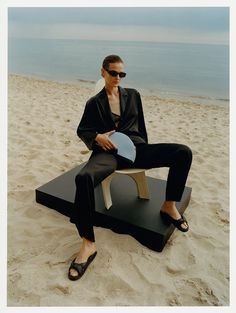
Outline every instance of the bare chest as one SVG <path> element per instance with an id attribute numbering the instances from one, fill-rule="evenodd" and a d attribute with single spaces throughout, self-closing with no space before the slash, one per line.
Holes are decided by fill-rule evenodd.
<path id="1" fill-rule="evenodd" d="M 111 112 L 116 114 L 119 115 L 120 115 L 120 101 L 119 96 L 108 96 L 109 105 L 110 105 Z"/>

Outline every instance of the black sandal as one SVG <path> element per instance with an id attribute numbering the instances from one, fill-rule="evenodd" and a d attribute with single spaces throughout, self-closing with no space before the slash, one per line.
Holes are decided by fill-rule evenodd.
<path id="1" fill-rule="evenodd" d="M 187 221 L 183 215 L 180 216 L 182 217 L 177 220 L 171 217 L 171 216 L 164 212 L 160 211 L 160 214 L 164 221 L 168 223 L 168 224 L 172 223 L 176 228 L 183 232 L 187 232 L 189 230 L 189 226 Z M 187 228 L 183 228 L 181 225 L 184 223 L 188 224 L 187 225 Z"/>
<path id="2" fill-rule="evenodd" d="M 86 262 L 82 263 L 76 263 L 75 260 L 76 258 L 73 260 L 70 266 L 68 273 L 68 277 L 69 279 L 74 281 L 77 280 L 82 277 L 89 265 L 94 259 L 96 257 L 97 251 L 96 251 L 91 255 L 90 255 Z M 71 269 L 73 269 L 77 271 L 78 275 L 71 275 L 70 272 Z"/>

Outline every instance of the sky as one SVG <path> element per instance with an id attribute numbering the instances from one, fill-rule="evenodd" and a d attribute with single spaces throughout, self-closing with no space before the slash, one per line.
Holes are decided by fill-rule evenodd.
<path id="1" fill-rule="evenodd" d="M 167 8 L 163 7 L 124 7 L 93 7 L 85 8 L 81 7 L 71 8 L 22 8 L 8 8 L 8 23 L 9 37 L 26 38 L 43 38 L 66 39 L 110 40 L 141 41 L 168 42 L 199 43 L 222 44 L 229 44 L 229 9 L 225 7 L 171 7 Z"/>

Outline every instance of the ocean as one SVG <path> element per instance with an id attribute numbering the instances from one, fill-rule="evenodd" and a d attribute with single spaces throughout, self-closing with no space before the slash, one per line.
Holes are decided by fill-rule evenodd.
<path id="1" fill-rule="evenodd" d="M 228 103 L 229 97 L 229 46 L 223 45 L 172 43 L 140 42 L 114 41 L 76 40 L 44 39 L 29 39 L 9 38 L 8 45 L 8 70 L 9 74 L 15 74 L 31 76 L 49 80 L 53 80 L 61 82 L 78 83 L 93 83 L 100 79 L 100 70 L 102 61 L 106 55 L 113 54 L 117 54 L 121 56 L 125 64 L 125 70 L 128 76 L 122 81 L 122 86 L 144 90 L 149 93 L 153 93 L 168 97 L 187 97 L 203 99 L 212 99 L 222 103 Z"/>

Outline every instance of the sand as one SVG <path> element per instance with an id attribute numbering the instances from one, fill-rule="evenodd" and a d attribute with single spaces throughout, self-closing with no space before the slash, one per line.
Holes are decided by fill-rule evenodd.
<path id="1" fill-rule="evenodd" d="M 82 141 L 76 135 L 76 129 L 86 101 L 93 93 L 94 86 L 72 85 L 40 80 L 10 74 L 9 81 L 8 125 L 8 294 L 7 305 L 15 307 L 23 306 L 229 306 L 229 139 L 229 114 L 227 105 L 221 106 L 214 104 L 209 105 L 197 103 L 197 99 L 186 101 L 159 98 L 157 94 L 142 97 L 147 129 L 150 143 L 161 142 L 175 142 L 189 145 L 192 149 L 194 158 L 187 185 L 192 187 L 192 197 L 186 215 L 190 225 L 190 231 L 186 233 L 175 231 L 161 253 L 153 251 L 143 246 L 130 236 L 118 234 L 106 229 L 96 227 L 95 231 L 98 254 L 96 258 L 80 281 L 72 282 L 66 277 L 69 263 L 79 250 L 81 242 L 74 225 L 70 223 L 68 218 L 35 202 L 35 189 L 40 186 L 88 159 L 89 153 Z M 147 171 L 149 176 L 166 179 L 167 169 L 154 169 Z"/>

